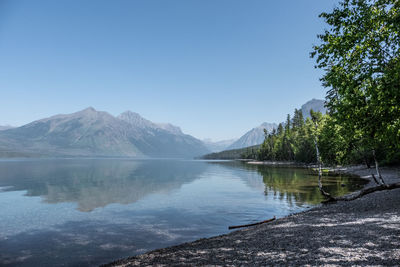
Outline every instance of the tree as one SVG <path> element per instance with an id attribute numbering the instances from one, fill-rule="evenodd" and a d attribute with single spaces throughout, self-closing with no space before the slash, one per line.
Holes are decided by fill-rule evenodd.
<path id="1" fill-rule="evenodd" d="M 331 199 L 332 198 L 330 194 L 323 189 L 322 184 L 322 164 L 318 145 L 319 141 L 320 132 L 322 127 L 323 121 L 323 117 L 321 113 L 319 112 L 314 112 L 311 108 L 310 113 L 311 119 L 314 125 L 314 130 L 313 128 L 312 134 L 314 142 L 316 154 L 316 160 L 318 164 L 318 186 L 320 191 L 323 196 L 329 199 Z"/>
<path id="2" fill-rule="evenodd" d="M 288 114 L 284 127 L 281 123 L 275 131 L 275 129 L 270 133 L 265 132 L 265 139 L 258 152 L 256 157 L 260 160 L 298 161 L 299 162 L 308 163 L 315 162 L 316 158 L 315 156 L 314 143 L 312 136 L 313 125 L 310 119 L 307 119 L 305 124 L 301 110 L 296 109 L 292 120 Z"/>
<path id="3" fill-rule="evenodd" d="M 324 18 L 329 27 L 324 33 L 318 36 L 321 42 L 313 47 L 311 57 L 316 58 L 316 68 L 322 68 L 325 72 L 321 80 L 324 86 L 328 88 L 327 97 L 327 105 L 331 118 L 338 123 L 344 132 L 348 132 L 345 136 L 347 144 L 353 143 L 371 151 L 375 162 L 377 174 L 382 184 L 384 183 L 379 171 L 378 158 L 389 160 L 393 160 L 399 155 L 400 147 L 400 37 L 400 0 L 344 0 L 330 13 L 323 13 L 319 16 Z"/>
<path id="4" fill-rule="evenodd" d="M 276 157 L 275 156 L 274 150 L 276 139 L 276 131 L 274 128 L 273 131 L 270 133 L 269 133 L 265 130 L 264 129 L 265 135 L 265 139 L 258 152 L 257 157 L 260 160 L 275 160 Z"/>
<path id="5" fill-rule="evenodd" d="M 292 121 L 293 129 L 297 129 L 295 130 L 302 128 L 304 125 L 304 118 L 301 110 L 295 109 L 294 114 Z"/>
<path id="6" fill-rule="evenodd" d="M 326 164 L 332 164 L 336 165 L 338 164 L 353 163 L 353 159 L 348 159 L 349 155 L 351 158 L 353 154 L 351 153 L 352 149 L 351 144 L 353 142 L 348 142 L 352 137 L 347 136 L 347 132 L 342 130 L 344 129 L 329 115 L 325 115 L 325 125 L 321 130 L 319 138 L 320 150 L 322 161 Z"/>
<path id="7" fill-rule="evenodd" d="M 314 46 L 311 56 L 316 58 L 316 67 L 324 69 L 325 73 L 322 78 L 323 85 L 329 89 L 327 93 L 327 104 L 332 118 L 338 122 L 344 130 L 351 133 L 350 138 L 357 138 L 357 142 L 371 151 L 377 166 L 376 151 L 380 150 L 393 159 L 400 148 L 400 79 L 399 75 L 400 65 L 400 13 L 400 2 L 395 0 L 344 0 L 330 13 L 323 13 L 319 16 L 323 18 L 331 28 L 320 35 L 321 44 Z"/>

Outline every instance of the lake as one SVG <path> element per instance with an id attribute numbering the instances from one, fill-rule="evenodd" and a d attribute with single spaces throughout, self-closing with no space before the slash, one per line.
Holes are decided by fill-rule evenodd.
<path id="1" fill-rule="evenodd" d="M 28 159 L 24 160 L 0 160 L 0 265 L 21 266 L 67 266 L 86 265 L 93 266 L 163 247 L 230 232 L 228 226 L 250 223 L 305 210 L 319 203 L 322 199 L 317 187 L 317 178 L 308 169 L 267 167 L 227 161 L 152 160 L 113 159 Z M 338 176 L 323 178 L 326 189 L 334 195 L 344 194 L 361 188 L 365 182 L 361 179 Z"/>

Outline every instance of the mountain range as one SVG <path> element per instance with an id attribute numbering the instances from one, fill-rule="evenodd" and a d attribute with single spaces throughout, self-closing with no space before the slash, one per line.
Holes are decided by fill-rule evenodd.
<path id="1" fill-rule="evenodd" d="M 95 156 L 156 157 L 191 158 L 209 152 L 205 145 L 199 140 L 182 132 L 180 128 L 170 124 L 157 124 L 143 118 L 137 113 L 127 111 L 116 117 L 106 112 L 96 110 L 91 107 L 75 113 L 58 115 L 35 121 L 20 127 L 0 131 L 0 156 L 14 155 L 55 156 L 83 156 L 90 157 Z"/>
<path id="2" fill-rule="evenodd" d="M 265 136 L 264 129 L 270 132 L 278 127 L 278 124 L 265 122 L 259 126 L 254 128 L 247 132 L 236 141 L 226 148 L 226 150 L 236 149 L 248 147 L 258 145 L 263 143 Z M 310 110 L 317 111 L 324 113 L 327 111 L 324 105 L 324 100 L 312 99 L 301 106 L 301 110 L 304 118 L 310 117 Z"/>
<path id="3" fill-rule="evenodd" d="M 227 150 L 236 149 L 257 145 L 261 144 L 264 140 L 265 135 L 264 133 L 264 129 L 270 132 L 274 129 L 277 128 L 278 124 L 274 123 L 270 123 L 264 122 L 259 126 L 252 129 L 246 133 L 228 147 L 227 146 Z"/>
<path id="4" fill-rule="evenodd" d="M 208 139 L 202 141 L 183 133 L 180 128 L 168 123 L 154 123 L 142 117 L 135 112 L 127 111 L 116 117 L 106 112 L 98 111 L 90 107 L 71 114 L 61 114 L 35 121 L 20 127 L 0 126 L 0 157 L 30 157 L 45 156 L 50 157 L 57 156 L 112 157 L 156 157 L 179 158 L 192 158 L 212 152 L 242 148 L 261 144 L 264 139 L 264 129 L 269 132 L 278 127 L 278 124 L 265 122 L 249 131 L 238 139 L 227 140 L 214 142 Z M 325 113 L 324 100 L 313 99 L 301 106 L 304 117 L 308 117 L 311 109 Z"/>

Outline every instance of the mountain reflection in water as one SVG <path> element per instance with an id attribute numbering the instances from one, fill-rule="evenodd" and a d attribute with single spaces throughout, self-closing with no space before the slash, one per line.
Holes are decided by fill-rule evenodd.
<path id="1" fill-rule="evenodd" d="M 206 162 L 167 160 L 120 160 L 98 159 L 94 160 L 86 159 L 84 160 L 54 160 L 28 161 L 23 164 L 12 162 L 6 165 L 0 163 L 0 186 L 7 186 L 4 191 L 27 190 L 26 196 L 41 196 L 46 203 L 74 202 L 78 203 L 78 210 L 87 212 L 112 203 L 126 204 L 133 203 L 152 193 L 166 193 L 178 188 L 184 184 L 192 182 L 207 169 L 208 164 L 216 164 L 228 168 L 244 171 L 248 173 L 241 177 L 248 186 L 254 188 L 264 187 L 265 195 L 273 195 L 280 199 L 284 199 L 290 203 L 299 205 L 306 204 L 316 204 L 324 200 L 318 189 L 317 177 L 309 169 L 274 167 L 259 165 L 251 165 L 239 162 Z M 343 195 L 358 189 L 364 184 L 364 180 L 346 176 L 324 177 L 324 187 L 334 195 Z"/>
<path id="2" fill-rule="evenodd" d="M 78 210 L 87 212 L 99 207 L 103 207 L 112 203 L 127 204 L 135 202 L 152 193 L 165 193 L 178 188 L 185 183 L 189 183 L 205 170 L 206 163 L 199 164 L 193 161 L 186 161 L 183 165 L 181 161 L 171 160 L 134 160 L 84 159 L 79 161 L 75 160 L 54 160 L 30 161 L 14 166 L 0 164 L 0 186 L 12 185 L 4 191 L 27 190 L 26 196 L 42 196 L 47 203 L 74 202 L 78 203 Z"/>
<path id="3" fill-rule="evenodd" d="M 292 168 L 276 168 L 244 164 L 240 162 L 216 162 L 173 160 L 93 159 L 33 159 L 0 161 L 0 208 L 2 215 L 0 222 L 0 265 L 35 266 L 74 266 L 79 265 L 94 266 L 124 257 L 201 238 L 227 233 L 229 225 L 237 225 L 263 220 L 275 216 L 280 217 L 303 210 L 320 202 L 322 198 L 317 187 L 317 176 L 311 174 L 309 170 Z M 336 196 L 362 187 L 363 179 L 344 177 L 324 177 L 324 186 Z"/>

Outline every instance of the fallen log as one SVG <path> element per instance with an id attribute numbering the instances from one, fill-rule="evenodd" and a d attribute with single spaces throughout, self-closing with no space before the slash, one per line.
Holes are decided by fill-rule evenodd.
<path id="1" fill-rule="evenodd" d="M 372 187 L 371 187 L 361 190 L 354 194 L 351 194 L 347 196 L 337 197 L 333 197 L 327 200 L 322 202 L 323 203 L 329 203 L 339 201 L 351 201 L 361 197 L 368 194 L 379 191 L 390 190 L 398 188 L 400 188 L 400 182 L 396 183 L 388 184 L 382 184 L 378 186 Z"/>
<path id="2" fill-rule="evenodd" d="M 275 220 L 276 219 L 275 215 L 273 218 L 259 222 L 254 223 L 250 224 L 241 225 L 235 226 L 229 226 L 228 228 L 229 230 L 239 228 L 248 227 L 262 224 L 270 222 Z"/>

